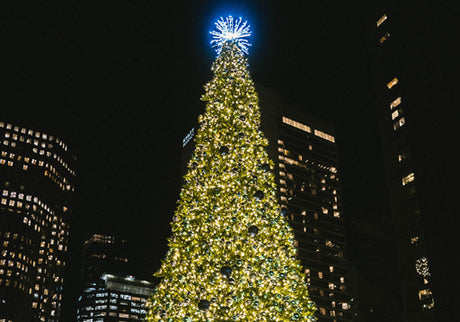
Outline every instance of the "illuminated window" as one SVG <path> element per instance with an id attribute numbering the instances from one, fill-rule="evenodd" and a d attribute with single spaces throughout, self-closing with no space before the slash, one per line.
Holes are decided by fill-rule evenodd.
<path id="1" fill-rule="evenodd" d="M 419 241 L 419 237 L 417 236 L 413 237 L 411 239 L 411 244 L 413 244 L 417 245 Z"/>
<path id="2" fill-rule="evenodd" d="M 377 27 L 379 27 L 382 23 L 386 21 L 388 17 L 387 16 L 385 13 L 381 18 L 378 19 L 376 23 Z"/>
<path id="3" fill-rule="evenodd" d="M 430 298 L 432 295 L 432 293 L 430 289 L 427 289 L 419 291 L 419 299 L 422 300 Z"/>
<path id="4" fill-rule="evenodd" d="M 287 124 L 304 131 L 307 132 L 311 133 L 311 128 L 308 126 L 301 123 L 295 121 L 283 116 L 282 119 L 283 123 Z"/>
<path id="5" fill-rule="evenodd" d="M 398 154 L 398 162 L 403 162 L 405 160 L 406 156 L 403 154 Z"/>
<path id="6" fill-rule="evenodd" d="M 391 110 L 398 106 L 398 104 L 399 106 L 402 100 L 401 97 L 398 97 L 398 98 L 391 102 L 390 104 L 390 108 Z"/>
<path id="7" fill-rule="evenodd" d="M 334 136 L 328 134 L 321 131 L 315 129 L 314 132 L 315 135 L 322 138 L 334 143 L 335 143 L 335 139 Z"/>
<path id="8" fill-rule="evenodd" d="M 401 127 L 405 124 L 405 120 L 403 116 L 402 118 L 393 123 L 394 130 L 396 130 Z"/>
<path id="9" fill-rule="evenodd" d="M 402 178 L 402 185 L 404 186 L 411 182 L 413 182 L 415 179 L 415 175 L 414 173 L 410 173 L 410 174 Z"/>
<path id="10" fill-rule="evenodd" d="M 334 266 L 330 266 L 329 269 L 330 272 L 333 272 L 334 270 Z"/>
<path id="11" fill-rule="evenodd" d="M 423 308 L 428 310 L 433 308 L 434 306 L 434 299 L 431 299 L 431 302 L 427 304 L 423 304 Z"/>
<path id="12" fill-rule="evenodd" d="M 397 84 L 398 84 L 398 80 L 396 77 L 388 83 L 387 84 L 388 89 L 390 89 Z"/>
<path id="13" fill-rule="evenodd" d="M 380 44 L 381 44 L 385 41 L 390 38 L 390 33 L 388 32 L 386 32 L 384 36 L 382 36 L 379 40 Z"/>
<path id="14" fill-rule="evenodd" d="M 322 272 L 318 272 L 318 276 L 321 280 L 323 277 L 323 273 Z"/>
<path id="15" fill-rule="evenodd" d="M 401 115 L 400 110 L 396 110 L 394 111 L 393 111 L 391 115 L 392 119 L 393 120 L 397 118 L 397 117 Z"/>

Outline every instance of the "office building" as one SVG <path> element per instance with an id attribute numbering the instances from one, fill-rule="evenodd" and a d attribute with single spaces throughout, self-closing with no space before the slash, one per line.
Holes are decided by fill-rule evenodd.
<path id="1" fill-rule="evenodd" d="M 422 105 L 415 106 L 418 82 L 417 77 L 421 66 L 414 70 L 408 60 L 415 60 L 409 53 L 406 42 L 411 41 L 410 51 L 414 50 L 415 35 L 411 36 L 407 32 L 410 11 L 392 10 L 387 4 L 375 5 L 375 14 L 368 22 L 368 40 L 371 56 L 371 70 L 373 78 L 374 95 L 382 145 L 390 208 L 399 269 L 399 278 L 402 301 L 402 309 L 401 318 L 405 321 L 435 321 L 435 296 L 432 291 L 432 280 L 430 268 L 430 258 L 427 249 L 426 227 L 424 217 L 428 215 L 421 205 L 419 191 L 424 188 L 418 183 L 420 165 L 413 156 L 417 153 L 415 143 L 417 135 L 415 131 L 417 120 L 416 114 Z"/>
<path id="2" fill-rule="evenodd" d="M 343 219 L 340 180 L 340 176 L 333 124 L 329 122 L 310 115 L 304 111 L 287 107 L 276 95 L 262 88 L 259 89 L 263 131 L 269 139 L 270 144 L 269 151 L 275 164 L 280 202 L 283 211 L 294 232 L 299 258 L 305 270 L 311 298 L 318 308 L 317 315 L 319 321 L 351 321 L 353 316 L 348 269 L 345 234 Z"/>
<path id="3" fill-rule="evenodd" d="M 109 272 L 120 274 L 129 274 L 128 244 L 126 240 L 117 238 L 111 235 L 103 234 L 93 234 L 89 239 L 84 242 L 82 253 L 82 265 L 80 277 L 80 281 L 82 285 L 99 279 L 102 273 Z"/>
<path id="4" fill-rule="evenodd" d="M 81 322 L 132 321 L 143 321 L 148 311 L 145 307 L 147 300 L 153 291 L 153 284 L 145 280 L 139 280 L 132 276 L 103 273 L 94 282 L 86 283 L 79 301 L 79 308 L 77 312 L 77 321 Z"/>
<path id="5" fill-rule="evenodd" d="M 142 321 L 146 314 L 144 306 L 148 297 L 153 292 L 153 284 L 149 281 L 137 279 L 130 275 L 127 241 L 107 234 L 94 234 L 84 242 L 82 254 L 82 266 L 80 278 L 81 290 L 78 301 L 77 322 L 114 321 Z"/>
<path id="6" fill-rule="evenodd" d="M 0 321 L 58 321 L 60 317 L 69 230 L 69 217 L 72 213 L 72 197 L 75 188 L 74 183 L 76 174 L 74 166 L 75 158 L 71 153 L 67 145 L 58 137 L 24 127 L 0 122 L 1 151 L 0 160 L 0 183 L 1 187 L 0 218 Z"/>

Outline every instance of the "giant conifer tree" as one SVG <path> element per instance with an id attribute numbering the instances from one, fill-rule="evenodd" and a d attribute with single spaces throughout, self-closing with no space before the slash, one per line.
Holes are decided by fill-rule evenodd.
<path id="1" fill-rule="evenodd" d="M 272 161 L 268 157 L 266 149 L 268 142 L 260 129 L 260 114 L 257 96 L 245 56 L 249 44 L 245 38 L 250 35 L 248 24 L 230 16 L 217 22 L 217 31 L 212 32 L 218 55 L 212 67 L 215 76 L 205 87 L 205 93 L 201 99 L 207 103 L 205 113 L 199 117 L 200 126 L 195 139 L 195 150 L 191 158 L 172 224 L 172 235 L 169 240 L 169 249 L 160 269 L 156 274 L 162 279 L 149 302 L 149 321 L 314 321 L 315 305 L 310 301 L 300 262 L 296 258 L 293 234 L 278 205 Z"/>

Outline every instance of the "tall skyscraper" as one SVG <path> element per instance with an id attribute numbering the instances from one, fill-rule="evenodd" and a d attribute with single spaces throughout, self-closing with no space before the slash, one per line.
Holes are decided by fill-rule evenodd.
<path id="1" fill-rule="evenodd" d="M 334 135 L 334 128 L 331 123 L 311 116 L 301 110 L 290 108 L 282 103 L 280 97 L 261 86 L 258 86 L 262 120 L 261 126 L 269 141 L 268 151 L 271 159 L 275 162 L 275 169 L 280 205 L 294 232 L 299 258 L 304 268 L 311 298 L 315 302 L 318 309 L 316 315 L 320 321 L 352 321 L 352 307 L 342 208 L 341 192 L 338 167 L 338 159 Z M 187 159 L 193 148 L 192 139 L 194 131 L 192 129 L 183 139 L 183 159 Z M 183 172 L 185 167 L 183 162 Z"/>
<path id="2" fill-rule="evenodd" d="M 117 238 L 113 236 L 105 234 L 93 234 L 89 239 L 84 242 L 82 253 L 82 265 L 80 278 L 82 286 L 83 284 L 99 279 L 102 273 L 107 272 L 122 274 L 128 274 L 129 270 L 128 248 L 126 240 Z"/>
<path id="3" fill-rule="evenodd" d="M 280 203 L 284 213 L 294 231 L 299 257 L 304 267 L 311 297 L 318 307 L 317 315 L 319 321 L 352 321 L 352 309 L 344 224 L 343 219 L 340 180 L 337 151 L 334 134 L 334 127 L 332 123 L 312 116 L 301 110 L 288 107 L 275 95 L 263 89 L 259 89 L 262 112 L 262 126 L 269 139 L 272 157 L 276 164 L 275 169 L 278 181 Z"/>
<path id="4" fill-rule="evenodd" d="M 0 160 L 1 199 L 0 206 L 0 321 L 59 321 L 61 308 L 69 229 L 69 218 L 72 212 L 71 200 L 75 188 L 74 183 L 76 174 L 74 166 L 75 159 L 68 147 L 60 138 L 38 131 L 6 123 L 0 122 L 1 151 Z"/>
<path id="5" fill-rule="evenodd" d="M 393 224 L 394 238 L 398 254 L 399 276 L 403 305 L 402 318 L 406 321 L 435 321 L 435 297 L 432 292 L 432 281 L 430 267 L 430 257 L 428 253 L 424 217 L 428 215 L 421 205 L 419 191 L 424 188 L 418 185 L 419 172 L 417 172 L 415 140 L 416 117 L 414 92 L 417 70 L 409 67 L 409 55 L 405 52 L 407 40 L 414 42 L 414 37 L 406 35 L 408 11 L 392 10 L 387 4 L 376 5 L 375 15 L 368 21 L 370 50 L 372 57 L 372 70 L 375 100 L 382 144 L 389 201 Z"/>
<path id="6" fill-rule="evenodd" d="M 81 292 L 78 301 L 77 322 L 116 321 L 142 321 L 147 312 L 144 306 L 153 289 L 153 285 L 151 281 L 137 279 L 130 274 L 127 241 L 110 235 L 102 234 L 94 234 L 83 244 L 81 278 Z"/>

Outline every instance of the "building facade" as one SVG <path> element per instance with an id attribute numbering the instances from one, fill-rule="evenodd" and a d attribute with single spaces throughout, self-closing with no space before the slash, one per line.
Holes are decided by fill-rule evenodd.
<path id="1" fill-rule="evenodd" d="M 74 166 L 75 158 L 71 153 L 67 145 L 59 138 L 45 133 L 6 123 L 0 122 L 1 151 L 0 160 L 1 199 L 0 206 L 0 299 L 0 321 L 58 321 L 61 313 L 62 294 L 69 232 L 69 218 L 72 212 L 72 198 L 75 188 L 74 184 L 76 174 Z"/>
<path id="2" fill-rule="evenodd" d="M 130 321 L 143 321 L 148 311 L 145 307 L 147 300 L 152 293 L 154 288 L 151 282 L 144 280 L 139 280 L 131 276 L 103 273 L 93 282 L 85 284 L 82 294 L 79 299 L 79 308 L 77 312 L 77 321 L 85 322 Z"/>
<path id="3" fill-rule="evenodd" d="M 78 301 L 77 322 L 116 321 L 140 321 L 145 317 L 147 311 L 144 307 L 147 299 L 153 290 L 153 284 L 149 281 L 137 279 L 130 275 L 127 241 L 107 234 L 93 234 L 88 240 L 84 242 L 82 254 L 82 266 L 80 278 L 81 290 Z"/>
<path id="4" fill-rule="evenodd" d="M 281 102 L 280 98 L 263 88 L 259 88 L 263 130 L 270 142 L 269 152 L 275 162 L 275 170 L 278 183 L 278 189 L 281 207 L 294 232 L 299 258 L 305 270 L 311 298 L 316 304 L 318 310 L 316 315 L 319 321 L 351 321 L 353 316 L 344 224 L 343 219 L 340 179 L 337 151 L 334 134 L 334 127 L 332 123 L 312 116 L 302 110 L 290 108 Z"/>
<path id="5" fill-rule="evenodd" d="M 417 77 L 413 75 L 417 71 L 409 67 L 407 60 L 409 55 L 405 52 L 406 42 L 409 38 L 405 31 L 407 27 L 403 22 L 408 20 L 407 11 L 392 11 L 386 4 L 376 5 L 374 17 L 368 21 L 368 42 L 370 46 L 374 93 L 382 145 L 389 201 L 393 224 L 394 238 L 398 256 L 399 276 L 403 305 L 402 320 L 407 321 L 435 321 L 435 298 L 432 292 L 432 281 L 429 266 L 430 261 L 426 246 L 427 242 L 425 231 L 424 218 L 427 214 L 423 210 L 420 203 L 417 168 L 414 157 L 414 127 L 416 123 L 414 101 L 413 95 L 415 84 L 411 84 Z"/>
<path id="6" fill-rule="evenodd" d="M 119 239 L 111 235 L 103 234 L 93 234 L 89 239 L 84 242 L 82 253 L 82 267 L 80 273 L 80 281 L 82 285 L 96 281 L 100 278 L 101 274 L 105 272 L 110 272 L 120 274 L 129 274 L 129 269 L 128 248 L 127 241 L 123 239 Z"/>

